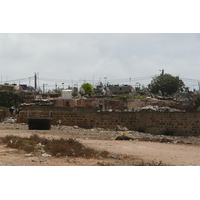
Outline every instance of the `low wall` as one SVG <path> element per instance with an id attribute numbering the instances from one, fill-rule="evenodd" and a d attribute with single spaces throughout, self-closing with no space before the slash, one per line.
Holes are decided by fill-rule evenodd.
<path id="1" fill-rule="evenodd" d="M 143 132 L 155 134 L 161 134 L 184 135 L 192 135 L 196 136 L 200 135 L 200 112 L 166 112 L 98 112 L 94 110 L 83 110 L 69 109 L 71 110 L 56 111 L 52 111 L 52 124 L 58 124 L 58 120 L 61 120 L 61 124 L 69 126 L 73 126 L 76 125 L 80 127 L 86 128 L 90 128 L 97 127 L 109 129 L 115 129 L 117 124 L 118 125 L 124 126 L 131 130 L 139 131 Z M 28 123 L 28 115 L 32 117 L 39 118 L 37 117 L 45 118 L 49 118 L 49 111 L 36 111 L 20 111 L 19 116 L 18 122 L 23 123 L 21 122 Z"/>
<path id="2" fill-rule="evenodd" d="M 91 121 L 92 126 L 96 127 L 100 127 L 114 129 L 117 125 L 121 125 L 126 127 L 130 130 L 134 130 L 148 133 L 157 134 L 161 134 L 182 135 L 193 135 L 198 136 L 200 133 L 200 113 L 195 112 L 187 113 L 173 113 L 169 112 L 165 113 L 161 112 L 140 112 L 136 113 L 132 112 L 112 113 L 107 112 L 103 112 L 98 114 L 94 114 L 93 118 Z"/>

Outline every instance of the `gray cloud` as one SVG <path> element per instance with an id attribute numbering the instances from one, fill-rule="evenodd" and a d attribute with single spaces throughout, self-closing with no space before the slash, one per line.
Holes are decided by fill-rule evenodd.
<path id="1" fill-rule="evenodd" d="M 41 77 L 60 79 L 74 80 L 85 79 L 93 79 L 93 76 L 97 80 L 107 77 L 107 79 L 124 79 L 134 77 L 141 77 L 161 73 L 158 71 L 165 68 L 165 72 L 187 78 L 199 79 L 198 72 L 200 61 L 199 55 L 200 53 L 200 38 L 199 34 L 149 34 L 145 33 L 141 34 L 92 34 L 83 34 L 79 33 L 75 34 L 66 34 L 63 33 L 59 34 L 0 34 L 0 54 L 1 76 L 5 80 L 7 76 L 7 80 L 17 79 L 25 77 L 33 76 L 34 72 L 39 72 Z"/>

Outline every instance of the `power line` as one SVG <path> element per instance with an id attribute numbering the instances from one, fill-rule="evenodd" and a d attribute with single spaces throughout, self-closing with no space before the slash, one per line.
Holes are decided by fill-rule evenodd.
<path id="1" fill-rule="evenodd" d="M 34 76 L 25 78 L 10 80 L 8 80 L 4 81 L 9 83 L 12 82 L 25 81 L 26 80 L 27 81 L 35 79 L 34 78 Z"/>
<path id="2" fill-rule="evenodd" d="M 117 79 L 106 79 L 110 82 L 129 82 L 131 78 L 131 82 L 132 81 L 147 80 L 152 78 L 153 77 L 157 75 L 158 74 L 153 75 L 140 77 L 129 78 Z M 59 79 L 51 78 L 40 77 L 39 79 L 44 81 L 55 82 L 60 82 L 71 83 L 72 81 L 72 80 L 63 79 Z M 103 78 L 99 78 L 98 80 L 93 79 L 89 80 L 91 79 L 87 79 L 87 83 L 88 82 L 95 82 L 93 81 L 98 82 L 103 81 Z M 73 78 L 73 81 L 74 82 L 79 82 L 86 81 L 85 79 L 74 80 Z"/>
<path id="3" fill-rule="evenodd" d="M 57 83 L 61 83 L 59 84 L 65 83 L 65 85 L 69 85 L 68 86 L 76 84 L 77 86 L 78 82 L 80 85 L 85 82 L 88 82 L 93 84 L 94 85 L 98 85 L 99 83 L 104 81 L 104 78 L 94 79 L 87 79 L 87 81 L 84 77 L 84 79 L 81 78 L 77 80 L 71 79 L 72 80 L 67 79 L 49 78 L 42 77 L 38 77 L 38 82 L 39 80 L 44 82 L 45 81 Z M 107 79 L 107 83 L 112 84 L 134 84 L 134 82 L 142 81 L 146 81 L 153 78 L 154 77 L 159 75 L 160 74 L 156 74 L 152 75 L 137 77 L 123 78 L 115 79 Z M 180 76 L 180 78 L 185 84 L 186 85 L 198 86 L 198 82 L 200 82 L 200 80 L 196 79 L 186 78 L 181 78 Z M 29 86 L 30 85 L 30 81 L 35 79 L 35 75 L 30 77 L 17 79 L 3 81 L 9 83 L 14 83 L 18 82 L 25 81 L 29 82 Z M 52 87 L 56 85 L 50 84 L 49 83 L 48 87 Z"/>

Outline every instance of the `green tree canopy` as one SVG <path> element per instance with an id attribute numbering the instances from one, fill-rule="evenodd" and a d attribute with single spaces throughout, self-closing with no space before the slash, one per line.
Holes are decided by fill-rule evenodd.
<path id="1" fill-rule="evenodd" d="M 154 94 L 158 94 L 160 90 L 162 93 L 162 95 L 172 95 L 178 91 L 182 91 L 184 86 L 184 82 L 177 76 L 173 76 L 169 74 L 161 74 L 161 75 L 154 77 L 150 84 L 148 85 L 150 92 Z"/>
<path id="2" fill-rule="evenodd" d="M 16 92 L 6 91 L 0 91 L 0 106 L 6 107 L 8 108 L 14 106 L 18 103 L 22 102 L 22 98 L 20 94 Z"/>
<path id="3" fill-rule="evenodd" d="M 89 83 L 85 83 L 81 86 L 84 90 L 85 94 L 88 94 L 90 97 L 91 95 L 94 91 L 94 90 L 93 86 Z"/>

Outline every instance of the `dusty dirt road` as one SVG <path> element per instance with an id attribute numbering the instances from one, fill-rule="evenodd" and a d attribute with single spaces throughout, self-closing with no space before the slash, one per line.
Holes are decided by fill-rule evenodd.
<path id="1" fill-rule="evenodd" d="M 200 166 L 200 147 L 198 146 L 189 145 L 177 144 L 166 144 L 153 142 L 127 141 L 107 141 L 91 140 L 83 141 L 82 139 L 82 143 L 91 147 L 94 147 L 95 149 L 104 150 L 118 154 L 118 153 L 130 155 L 140 158 L 151 163 L 152 161 L 155 163 L 159 163 L 160 161 L 165 164 L 170 166 L 173 165 L 178 165 L 191 166 L 195 165 Z"/>
<path id="2" fill-rule="evenodd" d="M 0 137 L 3 137 L 7 135 L 29 136 L 36 133 L 39 137 L 54 138 L 74 138 L 82 143 L 86 146 L 88 146 L 98 150 L 105 150 L 109 152 L 108 158 L 100 158 L 98 159 L 94 158 L 90 159 L 67 157 L 63 158 L 47 157 L 42 156 L 39 152 L 30 155 L 22 151 L 8 148 L 2 144 L 0 144 L 0 165 L 3 166 L 119 166 L 152 165 L 161 165 L 174 166 L 178 165 L 191 166 L 200 166 L 200 138 L 196 137 L 182 137 L 160 136 L 154 136 L 154 135 L 136 132 L 121 132 L 99 129 L 83 129 L 76 127 L 68 127 L 66 126 L 54 127 L 50 130 L 28 130 L 28 126 L 24 124 L 1 124 L 0 129 Z M 131 140 L 114 140 L 120 135 L 125 134 L 132 138 Z"/>

